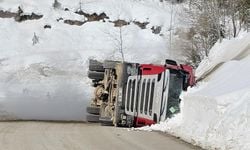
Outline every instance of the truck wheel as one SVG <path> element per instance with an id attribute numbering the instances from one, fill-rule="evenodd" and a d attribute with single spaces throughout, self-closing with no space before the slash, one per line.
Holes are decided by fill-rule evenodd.
<path id="1" fill-rule="evenodd" d="M 111 122 L 101 122 L 101 126 L 113 126 L 113 123 Z"/>
<path id="2" fill-rule="evenodd" d="M 103 67 L 106 69 L 114 69 L 118 62 L 119 64 L 119 61 L 117 61 L 105 60 L 103 64 Z"/>
<path id="3" fill-rule="evenodd" d="M 100 113 L 100 108 L 95 106 L 91 106 L 87 107 L 87 112 L 90 114 L 99 115 Z"/>
<path id="4" fill-rule="evenodd" d="M 101 125 L 102 126 L 113 126 L 113 124 L 112 120 L 108 117 L 103 117 L 99 118 Z"/>
<path id="5" fill-rule="evenodd" d="M 104 77 L 104 72 L 90 71 L 89 69 L 88 73 L 88 77 L 91 79 L 96 80 L 102 80 Z"/>
<path id="6" fill-rule="evenodd" d="M 99 62 L 95 60 L 90 59 L 89 62 L 89 70 L 92 71 L 104 72 L 103 63 Z"/>
<path id="7" fill-rule="evenodd" d="M 99 115 L 87 115 L 86 120 L 89 122 L 95 123 L 99 122 Z"/>

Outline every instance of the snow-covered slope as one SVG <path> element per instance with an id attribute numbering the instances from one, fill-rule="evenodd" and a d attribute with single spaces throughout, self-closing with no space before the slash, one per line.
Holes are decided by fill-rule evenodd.
<path id="1" fill-rule="evenodd" d="M 89 85 L 90 81 L 86 78 L 86 74 L 89 58 L 94 58 L 102 60 L 107 58 L 121 60 L 121 56 L 118 50 L 119 42 L 118 38 L 120 29 L 114 26 L 114 21 L 121 20 L 125 21 L 130 24 L 121 27 L 122 32 L 125 58 L 127 61 L 140 62 L 161 62 L 168 57 L 167 52 L 167 44 L 166 36 L 168 32 L 170 13 L 169 5 L 155 0 L 89 0 L 85 1 L 73 0 L 58 0 L 59 4 L 57 8 L 52 7 L 54 0 L 0 0 L 0 12 L 9 12 L 9 14 L 0 16 L 0 119 L 31 119 L 54 120 L 85 120 L 85 108 L 90 99 L 90 94 L 92 90 Z M 40 19 L 28 20 L 20 22 L 16 22 L 13 16 L 5 17 L 18 11 L 18 6 L 22 9 L 24 15 L 30 15 L 33 13 L 44 16 Z M 90 21 L 83 15 L 74 13 L 80 9 L 87 14 L 98 14 L 105 13 L 108 18 L 103 19 L 99 21 Z M 65 23 L 66 20 L 78 21 L 80 22 L 89 21 L 81 25 L 70 25 Z M 161 26 L 161 31 L 157 34 L 152 33 L 153 29 Z M 145 30 L 138 26 L 137 22 L 142 23 L 146 23 Z M 33 44 L 34 36 L 37 40 Z M 43 28 L 47 25 L 52 28 Z"/>
<path id="2" fill-rule="evenodd" d="M 198 75 L 206 77 L 202 82 L 198 83 L 197 87 L 188 90 L 188 92 L 182 95 L 183 99 L 181 114 L 179 114 L 166 122 L 150 127 L 142 128 L 145 130 L 159 130 L 168 132 L 185 140 L 194 144 L 196 144 L 208 149 L 237 150 L 248 150 L 250 147 L 250 80 L 249 76 L 250 72 L 250 33 L 244 33 L 241 37 L 220 43 L 217 43 L 214 48 L 213 47 L 208 58 L 204 60 L 197 69 Z M 214 70 L 208 74 L 209 70 Z"/>

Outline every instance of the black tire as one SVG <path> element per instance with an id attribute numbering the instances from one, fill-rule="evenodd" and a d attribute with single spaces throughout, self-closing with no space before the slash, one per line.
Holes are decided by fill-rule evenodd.
<path id="1" fill-rule="evenodd" d="M 87 106 L 87 112 L 90 114 L 99 115 L 100 113 L 100 107 L 93 106 L 89 106 L 88 108 Z"/>
<path id="2" fill-rule="evenodd" d="M 101 126 L 114 126 L 112 122 L 101 122 Z"/>
<path id="3" fill-rule="evenodd" d="M 90 59 L 89 62 L 89 70 L 91 71 L 104 72 L 103 63 L 99 62 L 95 60 Z"/>
<path id="4" fill-rule="evenodd" d="M 102 72 L 90 71 L 89 69 L 88 73 L 88 77 L 91 79 L 96 80 L 102 80 L 104 77 L 104 72 Z"/>
<path id="5" fill-rule="evenodd" d="M 103 64 L 103 67 L 106 69 L 114 69 L 116 66 L 118 62 L 119 64 L 119 61 L 117 61 L 105 60 Z"/>
<path id="6" fill-rule="evenodd" d="M 103 117 L 99 118 L 99 119 L 102 127 L 103 126 L 113 126 L 113 123 L 110 117 L 109 119 L 108 117 L 106 118 L 107 117 Z"/>
<path id="7" fill-rule="evenodd" d="M 86 119 L 88 122 L 97 123 L 99 122 L 99 115 L 88 115 L 87 114 Z"/>
<path id="8" fill-rule="evenodd" d="M 91 86 L 93 87 L 97 87 L 99 85 L 98 82 L 94 81 L 93 80 Z"/>

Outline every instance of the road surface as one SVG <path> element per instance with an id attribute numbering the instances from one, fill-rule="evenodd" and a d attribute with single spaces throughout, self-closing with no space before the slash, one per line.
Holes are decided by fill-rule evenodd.
<path id="1" fill-rule="evenodd" d="M 77 123 L 66 123 L 44 122 L 36 122 L 30 121 L 28 122 L 0 122 L 0 148 L 3 150 L 162 150 L 195 150 L 200 149 L 188 144 L 175 138 L 162 133 L 153 132 L 137 131 L 127 131 L 129 130 L 124 128 L 106 127 L 100 126 L 99 124 Z"/>

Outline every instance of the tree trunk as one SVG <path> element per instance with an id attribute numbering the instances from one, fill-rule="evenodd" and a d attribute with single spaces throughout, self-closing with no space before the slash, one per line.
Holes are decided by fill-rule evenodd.
<path id="1" fill-rule="evenodd" d="M 233 30 L 233 37 L 235 38 L 237 35 L 237 29 L 235 20 L 235 16 L 236 15 L 232 14 L 232 18 Z"/>

